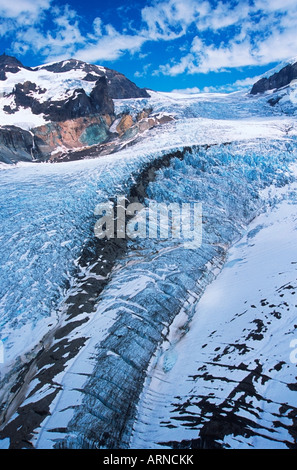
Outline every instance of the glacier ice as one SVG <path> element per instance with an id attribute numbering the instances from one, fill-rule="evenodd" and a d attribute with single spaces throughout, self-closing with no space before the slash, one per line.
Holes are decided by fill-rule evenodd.
<path id="1" fill-rule="evenodd" d="M 290 166 L 296 159 L 296 140 L 294 125 L 289 136 L 284 119 L 274 119 L 268 106 L 269 119 L 255 122 L 247 120 L 249 104 L 242 112 L 243 120 L 236 123 L 232 115 L 223 114 L 226 103 L 218 110 L 216 104 L 200 101 L 178 107 L 173 99 L 172 107 L 180 113 L 179 120 L 163 128 L 161 133 L 156 129 L 132 148 L 110 157 L 56 165 L 42 164 L 0 172 L 1 193 L 1 253 L 3 272 L 1 280 L 1 337 L 8 362 L 0 368 L 2 383 L 2 417 L 4 425 L 0 432 L 1 443 L 6 446 L 8 436 L 12 447 L 32 445 L 41 448 L 129 447 L 137 406 L 149 365 L 160 344 L 167 341 L 171 333 L 170 325 L 183 318 L 175 333 L 179 339 L 186 337 L 197 303 L 206 287 L 216 276 L 222 267 L 230 247 L 241 238 L 254 218 L 279 202 L 279 192 L 270 192 L 269 188 L 284 188 L 295 179 Z M 98 203 L 106 202 L 124 193 L 128 198 L 141 197 L 145 207 L 152 203 L 202 203 L 203 226 L 202 245 L 195 249 L 186 249 L 182 241 L 171 239 L 146 239 L 127 240 L 123 246 L 97 244 L 93 231 L 96 220 L 94 209 Z M 19 379 L 26 363 L 32 364 L 23 392 L 25 396 L 22 407 L 10 390 L 11 381 Z M 178 360 L 175 350 L 169 348 L 163 365 L 169 374 Z M 164 111 L 164 98 L 157 97 L 156 113 Z M 38 411 L 38 421 L 24 419 L 34 410 Z M 116 253 L 108 269 L 108 248 Z M 262 231 L 256 227 L 249 235 L 250 240 Z M 135 100 L 131 105 L 143 107 L 143 100 Z M 101 282 L 104 287 L 99 292 L 94 286 Z M 255 115 L 260 106 L 254 99 Z M 241 263 L 239 255 L 232 263 Z M 118 106 L 128 106 L 123 100 Z M 56 366 L 59 358 L 62 363 L 61 367 Z M 196 117 L 203 112 L 207 117 Z"/>

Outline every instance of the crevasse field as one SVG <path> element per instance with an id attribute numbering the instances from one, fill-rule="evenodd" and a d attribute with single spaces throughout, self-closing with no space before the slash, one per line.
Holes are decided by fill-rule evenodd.
<path id="1" fill-rule="evenodd" d="M 278 108 L 267 105 L 267 96 L 255 97 L 243 93 L 186 95 L 152 92 L 152 99 L 116 100 L 117 111 L 139 112 L 149 101 L 155 112 L 170 112 L 177 120 L 153 130 L 132 147 L 107 157 L 59 164 L 22 164 L 9 168 L 3 165 L 0 175 L 1 232 L 0 333 L 5 359 L 0 366 L 1 392 L 0 447 L 73 448 L 182 448 L 205 447 L 242 448 L 288 448 L 296 446 L 297 401 L 296 394 L 296 365 L 291 344 L 297 337 L 297 248 L 296 241 L 297 219 L 297 158 L 296 89 L 293 85 Z M 121 244 L 111 241 L 98 245 L 94 234 L 95 206 L 121 195 L 131 198 L 141 182 L 144 207 L 154 203 L 185 203 L 198 202 L 202 204 L 202 245 L 188 249 L 182 241 L 171 238 L 127 240 Z M 153 177 L 147 178 L 148 168 L 154 169 Z"/>

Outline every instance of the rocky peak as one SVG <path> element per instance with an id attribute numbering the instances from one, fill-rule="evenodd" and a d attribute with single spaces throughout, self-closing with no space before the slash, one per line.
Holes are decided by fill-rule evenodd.
<path id="1" fill-rule="evenodd" d="M 53 101 L 49 100 L 41 102 L 35 97 L 31 95 L 30 91 L 37 91 L 36 85 L 29 82 L 22 84 L 17 84 L 13 92 L 15 99 L 16 110 L 20 107 L 31 108 L 33 114 L 44 114 L 47 120 L 54 121 L 63 121 L 96 114 L 105 115 L 114 115 L 114 105 L 112 99 L 109 97 L 105 77 L 101 77 L 96 84 L 89 97 L 82 88 L 75 89 L 70 97 L 59 101 Z M 38 90 L 39 94 L 44 90 Z"/>
<path id="2" fill-rule="evenodd" d="M 24 67 L 22 63 L 19 60 L 12 56 L 6 55 L 5 53 L 1 55 L 0 56 L 0 68 L 2 69 L 5 67 Z"/>
<path id="3" fill-rule="evenodd" d="M 105 74 L 107 79 L 109 91 L 110 96 L 114 99 L 144 98 L 149 98 L 150 96 L 146 89 L 137 87 L 137 85 L 122 74 L 118 72 L 111 69 L 105 68 Z"/>
<path id="4" fill-rule="evenodd" d="M 93 64 L 89 64 L 85 62 L 75 59 L 69 59 L 63 61 L 47 65 L 44 65 L 37 68 L 39 70 L 41 69 L 56 73 L 63 73 L 68 72 L 71 70 L 80 70 L 86 73 L 83 79 L 86 81 L 96 82 L 100 77 L 105 76 L 107 81 L 107 85 L 110 97 L 114 99 L 139 98 L 144 97 L 151 97 L 145 89 L 140 89 L 135 83 L 131 81 L 124 75 L 114 70 Z"/>
<path id="5" fill-rule="evenodd" d="M 84 62 L 76 59 L 69 59 L 55 63 L 42 65 L 36 68 L 38 70 L 42 69 L 45 70 L 56 73 L 63 73 L 67 72 L 71 70 L 75 70 L 84 69 L 84 65 L 86 65 Z"/>
<path id="6" fill-rule="evenodd" d="M 0 80 L 4 81 L 7 77 L 6 72 L 14 73 L 18 73 L 22 67 L 23 68 L 30 70 L 30 68 L 23 66 L 23 65 L 19 60 L 12 56 L 6 55 L 5 53 L 1 55 L 0 56 Z"/>
<path id="7" fill-rule="evenodd" d="M 297 78 L 297 62 L 293 64 L 289 64 L 284 67 L 278 72 L 274 73 L 274 74 L 267 78 L 262 78 L 254 84 L 252 88 L 250 93 L 253 94 L 262 93 L 269 90 L 278 89 L 290 84 L 292 80 Z"/>

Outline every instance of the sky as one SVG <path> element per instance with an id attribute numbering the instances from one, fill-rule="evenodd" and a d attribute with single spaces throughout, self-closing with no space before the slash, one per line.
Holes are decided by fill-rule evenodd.
<path id="1" fill-rule="evenodd" d="M 249 87 L 264 73 L 278 64 L 297 55 L 297 0 L 166 0 L 134 0 L 90 0 L 0 0 L 0 52 L 17 57 L 24 65 L 35 66 L 50 62 L 73 58 L 108 67 L 123 73 L 139 86 L 161 91 L 181 90 L 188 93 L 197 92 L 231 92 L 244 87 Z"/>

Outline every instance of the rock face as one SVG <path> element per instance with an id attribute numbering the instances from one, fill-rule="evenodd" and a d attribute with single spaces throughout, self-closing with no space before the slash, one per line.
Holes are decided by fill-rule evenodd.
<path id="1" fill-rule="evenodd" d="M 109 128 L 112 122 L 112 117 L 108 115 L 101 115 L 103 116 L 93 115 L 95 116 L 82 117 L 75 119 L 68 120 L 60 122 L 52 122 L 45 125 L 37 127 L 33 130 L 34 136 L 38 139 L 39 147 L 43 154 L 49 158 L 54 151 L 56 156 L 59 152 L 91 146 L 95 144 L 100 144 L 107 141 L 111 134 Z"/>
<path id="2" fill-rule="evenodd" d="M 0 128 L 0 161 L 9 164 L 21 161 L 26 161 L 43 160 L 43 154 L 39 146 L 41 142 L 39 138 L 34 136 L 31 132 L 23 130 L 15 126 L 4 126 Z"/>
<path id="3" fill-rule="evenodd" d="M 39 101 L 35 94 L 41 95 L 46 92 L 33 83 L 29 81 L 22 83 L 17 83 L 10 96 L 14 96 L 15 108 L 6 106 L 4 110 L 10 114 L 16 112 L 20 107 L 27 108 L 31 108 L 33 114 L 44 114 L 46 119 L 52 121 L 63 121 L 80 117 L 87 116 L 94 114 L 114 114 L 114 104 L 108 93 L 106 77 L 102 76 L 97 80 L 95 85 L 89 96 L 86 93 L 82 88 L 74 90 L 72 95 L 68 98 L 60 100 L 53 100 Z M 31 92 L 36 92 L 33 96 Z"/>
<path id="4" fill-rule="evenodd" d="M 124 135 L 127 130 L 133 126 L 133 120 L 130 114 L 127 114 L 122 117 L 119 123 L 116 128 L 117 131 L 120 136 Z"/>
<path id="5" fill-rule="evenodd" d="M 8 72 L 11 73 L 15 73 L 14 74 L 19 72 L 21 68 L 24 68 L 28 70 L 32 70 L 28 67 L 24 67 L 21 62 L 14 57 L 8 56 L 4 54 L 0 56 L 0 79 L 1 81 L 5 81 L 7 77 L 6 73 Z"/>
<path id="6" fill-rule="evenodd" d="M 105 76 L 101 76 L 96 82 L 95 86 L 90 94 L 90 103 L 95 112 L 102 114 L 110 114 L 110 115 L 114 114 L 114 106 L 112 98 L 110 97 L 108 88 L 107 84 L 107 80 Z"/>
<path id="7" fill-rule="evenodd" d="M 278 89 L 290 84 L 291 80 L 297 79 L 297 62 L 293 64 L 289 64 L 283 68 L 278 72 L 274 74 L 268 78 L 263 78 L 256 82 L 253 86 L 250 93 L 254 95 L 258 93 L 262 93 L 268 90 Z"/>
<path id="8" fill-rule="evenodd" d="M 34 115 L 44 115 L 46 120 L 55 121 L 62 121 L 95 114 L 114 114 L 113 99 L 122 99 L 146 97 L 150 96 L 146 90 L 139 88 L 122 74 L 107 68 L 72 59 L 52 64 L 34 68 L 24 67 L 20 61 L 13 57 L 2 55 L 0 59 L 0 80 L 5 81 L 3 95 L 9 99 L 9 105 L 6 101 L 3 106 L 4 112 L 11 115 L 23 108 L 30 108 Z M 57 88 L 61 89 L 62 82 L 62 91 L 57 92 Z M 15 77 L 11 77 L 11 73 L 15 74 Z M 11 91 L 7 91 L 10 87 Z"/>
<path id="9" fill-rule="evenodd" d="M 7 163 L 22 161 L 42 160 L 59 161 L 66 159 L 77 159 L 114 152 L 136 141 L 140 134 L 173 119 L 169 116 L 153 114 L 153 109 L 149 107 L 139 110 L 137 116 L 133 116 L 128 112 L 115 114 L 114 99 L 146 98 L 150 96 L 146 90 L 139 88 L 122 74 L 107 68 L 72 59 L 32 68 L 25 67 L 14 57 L 3 55 L 0 59 L 0 77 L 2 81 L 0 92 L 0 112 L 2 109 L 2 123 L 5 124 L 5 116 L 9 117 L 10 127 L 3 126 L 1 130 L 2 142 L 0 161 Z M 24 122 L 34 123 L 23 129 L 16 127 Z"/>
<path id="10" fill-rule="evenodd" d="M 151 97 L 145 89 L 141 89 L 135 85 L 136 84 L 129 80 L 122 74 L 110 69 L 106 69 L 106 78 L 107 78 L 110 96 L 114 99 L 118 99 L 141 98 L 146 98 Z"/>
<path id="11" fill-rule="evenodd" d="M 85 72 L 84 80 L 90 82 L 95 82 L 98 80 L 98 76 L 105 76 L 107 80 L 107 84 L 109 96 L 114 99 L 123 99 L 147 97 L 150 96 L 145 89 L 141 89 L 134 83 L 122 74 L 114 70 L 87 63 L 74 59 L 69 59 L 69 60 L 39 67 L 41 69 L 56 73 L 64 73 L 73 70 L 80 70 Z"/>

